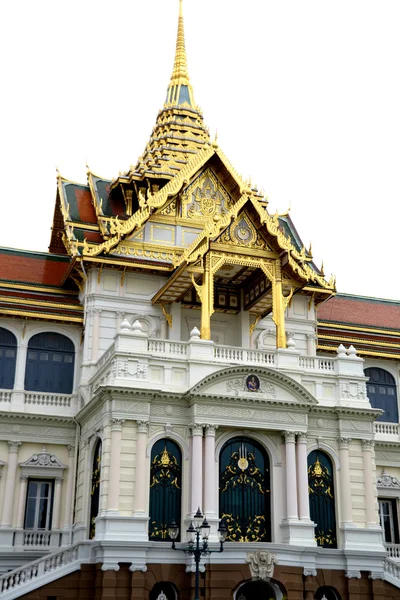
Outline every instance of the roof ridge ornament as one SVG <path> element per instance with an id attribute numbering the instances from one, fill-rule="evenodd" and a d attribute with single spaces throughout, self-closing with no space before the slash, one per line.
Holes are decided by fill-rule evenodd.
<path id="1" fill-rule="evenodd" d="M 184 23 L 183 12 L 183 0 L 179 0 L 179 11 L 176 47 L 173 70 L 167 92 L 167 96 L 165 106 L 178 105 L 186 104 L 190 108 L 196 108 L 194 100 L 193 91 L 190 81 L 188 72 L 186 48 L 185 43 Z"/>

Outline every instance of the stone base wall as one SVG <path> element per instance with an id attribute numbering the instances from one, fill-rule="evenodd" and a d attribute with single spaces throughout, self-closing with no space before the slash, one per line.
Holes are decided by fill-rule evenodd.
<path id="1" fill-rule="evenodd" d="M 21 597 L 25 600 L 56 600 L 66 599 L 83 600 L 148 600 L 150 591 L 157 582 L 168 581 L 174 584 L 179 591 L 179 600 L 192 600 L 194 592 L 194 575 L 185 571 L 185 565 L 150 564 L 146 572 L 129 572 L 129 564 L 120 564 L 120 571 L 102 571 L 99 565 L 82 565 L 80 570 Z M 400 600 L 400 590 L 385 581 L 369 579 L 368 573 L 362 573 L 361 579 L 347 578 L 344 571 L 319 570 L 316 576 L 303 576 L 303 569 L 299 567 L 276 566 L 273 579 L 281 588 L 286 600 L 314 600 L 314 594 L 320 586 L 332 586 L 338 591 L 343 600 Z M 201 598 L 205 600 L 233 600 L 235 591 L 245 582 L 251 579 L 248 565 L 227 565 L 209 565 L 201 576 Z"/>

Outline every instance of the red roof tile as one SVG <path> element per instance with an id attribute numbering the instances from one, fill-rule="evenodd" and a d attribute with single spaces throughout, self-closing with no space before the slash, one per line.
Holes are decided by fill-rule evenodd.
<path id="1" fill-rule="evenodd" d="M 5 249 L 0 249 L 0 280 L 12 281 L 53 286 L 60 286 L 70 267 L 70 259 L 65 260 L 62 256 L 48 255 L 31 253 Z"/>
<path id="2" fill-rule="evenodd" d="M 400 330 L 400 302 L 390 301 L 360 297 L 356 297 L 341 295 L 337 295 L 324 303 L 318 309 L 318 320 L 332 322 L 375 327 Z"/>

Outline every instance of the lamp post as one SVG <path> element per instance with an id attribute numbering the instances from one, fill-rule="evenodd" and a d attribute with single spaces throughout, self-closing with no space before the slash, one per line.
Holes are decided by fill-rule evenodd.
<path id="1" fill-rule="evenodd" d="M 208 542 L 210 531 L 210 526 L 205 518 L 202 514 L 199 507 L 193 519 L 194 523 L 192 522 L 187 530 L 188 542 L 188 547 L 184 548 L 176 548 L 175 543 L 179 533 L 179 527 L 173 520 L 168 529 L 169 535 L 172 541 L 172 550 L 181 550 L 190 556 L 194 556 L 195 566 L 195 600 L 200 600 L 199 583 L 199 568 L 201 557 L 209 555 L 215 552 L 219 553 L 223 552 L 223 545 L 226 540 L 227 534 L 226 524 L 221 520 L 219 524 L 218 532 L 220 547 L 217 551 L 209 549 Z"/>

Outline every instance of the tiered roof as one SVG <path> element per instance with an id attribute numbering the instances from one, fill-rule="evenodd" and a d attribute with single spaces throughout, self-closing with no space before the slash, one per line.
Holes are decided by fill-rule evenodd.
<path id="1" fill-rule="evenodd" d="M 0 314 L 6 316 L 25 317 L 58 321 L 66 321 L 79 324 L 83 322 L 83 310 L 78 297 L 78 290 L 70 276 L 73 265 L 73 261 L 68 257 L 58 255 L 0 248 Z"/>
<path id="2" fill-rule="evenodd" d="M 318 312 L 318 349 L 326 351 L 335 351 L 339 344 L 354 345 L 360 355 L 365 356 L 400 359 L 400 302 L 388 300 L 343 294 L 338 294 L 319 307 Z"/>

